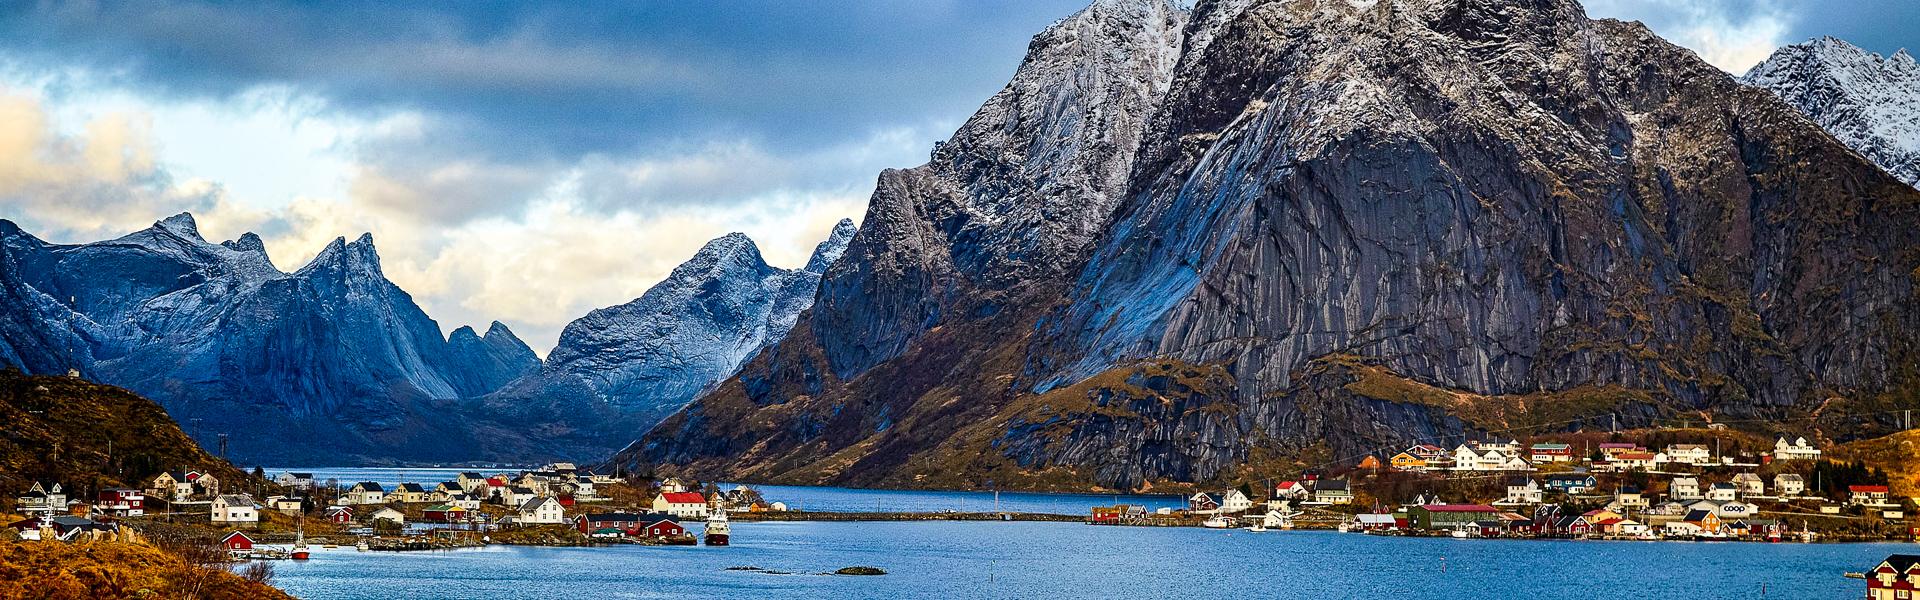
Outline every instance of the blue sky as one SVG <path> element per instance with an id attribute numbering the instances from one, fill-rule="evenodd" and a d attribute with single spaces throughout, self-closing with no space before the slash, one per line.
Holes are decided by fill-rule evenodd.
<path id="1" fill-rule="evenodd" d="M 262 3 L 138 0 L 129 2 L 13 3 L 0 7 L 0 213 L 55 241 L 78 242 L 115 236 L 177 211 L 194 210 L 208 236 L 224 239 L 257 230 L 282 269 L 296 268 L 333 237 L 373 231 L 390 277 L 414 294 L 445 329 L 503 319 L 544 354 L 568 319 L 635 297 L 710 238 L 735 230 L 750 233 L 773 264 L 796 267 L 837 218 L 860 216 L 878 170 L 916 165 L 1013 72 L 1032 33 L 1081 7 L 1086 0 L 979 2 L 459 2 L 407 5 L 386 2 Z M 1591 0 L 1590 15 L 1636 19 L 1730 71 L 1741 72 L 1780 44 L 1831 34 L 1882 53 L 1919 44 L 1920 3 L 1903 1 Z"/>

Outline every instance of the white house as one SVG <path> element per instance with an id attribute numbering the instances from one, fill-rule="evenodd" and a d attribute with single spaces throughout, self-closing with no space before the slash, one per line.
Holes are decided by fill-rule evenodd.
<path id="1" fill-rule="evenodd" d="M 1698 535 L 1704 531 L 1698 524 L 1685 521 L 1669 521 L 1664 526 L 1664 534 L 1668 536 L 1681 537 Z"/>
<path id="2" fill-rule="evenodd" d="M 1743 496 L 1756 496 L 1763 495 L 1765 491 L 1764 486 L 1764 482 L 1757 474 L 1751 473 L 1739 473 L 1733 477 L 1732 482 L 1736 487 L 1739 494 Z"/>
<path id="3" fill-rule="evenodd" d="M 517 511 L 519 522 L 525 524 L 552 524 L 565 523 L 564 507 L 555 499 L 551 497 L 538 497 L 529 499 L 520 505 Z"/>
<path id="4" fill-rule="evenodd" d="M 390 507 L 382 507 L 367 517 L 366 522 L 370 524 L 383 520 L 390 521 L 397 525 L 405 526 L 406 521 L 405 514 Z"/>
<path id="5" fill-rule="evenodd" d="M 538 496 L 532 490 L 522 486 L 508 486 L 497 490 L 502 503 L 509 506 L 516 506 Z"/>
<path id="6" fill-rule="evenodd" d="M 408 482 L 398 484 L 387 496 L 387 501 L 403 503 L 424 503 L 430 501 L 430 494 L 422 485 L 417 483 Z"/>
<path id="7" fill-rule="evenodd" d="M 1307 498 L 1312 494 L 1303 482 L 1288 480 L 1276 484 L 1273 499 L 1284 499 L 1299 500 Z"/>
<path id="8" fill-rule="evenodd" d="M 264 503 L 266 509 L 273 510 L 277 510 L 285 514 L 298 514 L 304 510 L 304 503 L 302 498 L 297 497 L 279 496 L 269 496 Z"/>
<path id="9" fill-rule="evenodd" d="M 1668 462 L 1695 465 L 1707 465 L 1712 463 L 1712 456 L 1708 447 L 1703 444 L 1673 444 L 1666 447 L 1664 453 Z"/>
<path id="10" fill-rule="evenodd" d="M 386 492 L 381 484 L 374 482 L 359 482 L 350 488 L 344 498 L 346 504 L 358 505 L 377 504 L 383 504 L 386 500 Z"/>
<path id="11" fill-rule="evenodd" d="M 1253 502 L 1244 494 L 1238 490 L 1230 490 L 1223 495 L 1223 500 L 1221 504 L 1219 513 L 1240 513 L 1249 510 L 1253 507 Z"/>
<path id="12" fill-rule="evenodd" d="M 688 491 L 688 486 L 678 478 L 669 478 L 661 482 L 660 488 L 663 493 L 682 493 Z"/>
<path id="13" fill-rule="evenodd" d="M 215 497 L 211 503 L 211 521 L 215 523 L 254 523 L 259 521 L 259 515 L 253 499 L 249 494 L 227 494 Z"/>
<path id="14" fill-rule="evenodd" d="M 1636 536 L 1640 536 L 1649 532 L 1648 525 L 1629 519 L 1614 524 L 1614 533 L 1619 535 Z"/>
<path id="15" fill-rule="evenodd" d="M 1783 437 L 1777 438 L 1773 455 L 1776 460 L 1815 460 L 1821 458 L 1821 451 L 1813 446 L 1803 437 L 1797 437 L 1793 442 L 1789 442 Z"/>
<path id="16" fill-rule="evenodd" d="M 443 501 L 448 505 L 464 509 L 468 511 L 478 511 L 482 502 L 480 499 L 472 494 L 460 493 L 454 493 L 447 496 Z"/>
<path id="17" fill-rule="evenodd" d="M 1783 473 L 1776 475 L 1774 484 L 1778 497 L 1796 497 L 1804 493 L 1806 489 L 1805 479 L 1800 475 L 1792 473 Z"/>
<path id="18" fill-rule="evenodd" d="M 311 489 L 315 483 L 313 474 L 309 472 L 285 472 L 275 477 L 275 483 L 282 486 L 294 489 L 303 490 Z"/>
<path id="19" fill-rule="evenodd" d="M 1724 482 L 1719 482 L 1711 485 L 1705 492 L 1705 499 L 1720 502 L 1728 502 L 1736 500 L 1738 496 L 1738 487 L 1732 483 Z"/>
<path id="20" fill-rule="evenodd" d="M 1538 483 L 1529 477 L 1518 477 L 1508 481 L 1506 486 L 1507 494 L 1502 504 L 1539 504 L 1543 498 L 1543 492 Z"/>
<path id="21" fill-rule="evenodd" d="M 684 519 L 706 518 L 709 513 L 709 506 L 706 499 L 702 494 L 694 492 L 664 492 L 655 498 L 652 507 L 652 512 L 669 514 Z"/>
<path id="22" fill-rule="evenodd" d="M 1698 500 L 1704 497 L 1700 488 L 1697 478 L 1691 477 L 1676 477 L 1670 482 L 1669 495 L 1672 500 Z"/>

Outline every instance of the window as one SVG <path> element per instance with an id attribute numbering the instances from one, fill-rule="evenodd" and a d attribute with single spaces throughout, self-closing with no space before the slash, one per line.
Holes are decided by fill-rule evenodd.
<path id="1" fill-rule="evenodd" d="M 1905 600 L 1910 598 L 1910 590 L 1896 590 L 1895 595 L 1896 599 Z"/>

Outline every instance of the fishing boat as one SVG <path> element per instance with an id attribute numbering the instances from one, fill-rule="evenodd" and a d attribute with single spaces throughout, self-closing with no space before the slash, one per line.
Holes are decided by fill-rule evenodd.
<path id="1" fill-rule="evenodd" d="M 707 518 L 704 531 L 705 543 L 709 546 L 729 546 L 730 532 L 730 525 L 724 510 L 717 510 Z"/>
<path id="2" fill-rule="evenodd" d="M 369 542 L 363 538 L 358 541 L 356 545 L 356 550 L 360 552 L 364 552 L 369 551 L 370 547 Z"/>
<path id="3" fill-rule="evenodd" d="M 1208 519 L 1202 523 L 1202 527 L 1220 529 L 1230 528 L 1232 525 L 1231 521 L 1225 517 L 1216 515 Z"/>
<path id="4" fill-rule="evenodd" d="M 307 560 L 312 556 L 304 538 L 303 518 L 297 523 L 296 532 L 296 539 L 290 553 L 292 560 Z"/>
<path id="5" fill-rule="evenodd" d="M 1243 528 L 1246 531 L 1252 533 L 1260 533 L 1268 531 L 1264 520 L 1255 520 L 1252 525 L 1247 526 Z"/>

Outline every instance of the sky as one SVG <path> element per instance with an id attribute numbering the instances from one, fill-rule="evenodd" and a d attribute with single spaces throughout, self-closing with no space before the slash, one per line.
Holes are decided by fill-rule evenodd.
<path id="1" fill-rule="evenodd" d="M 839 218 L 860 219 L 879 170 L 915 166 L 1013 73 L 1032 34 L 1083 6 L 1087 0 L 598 2 L 210 2 L 194 0 L 22 1 L 0 6 L 0 215 L 53 242 L 76 243 L 117 237 L 184 210 L 195 214 L 203 234 L 214 242 L 256 231 L 281 269 L 297 270 L 333 238 L 373 233 L 385 272 L 447 330 L 502 320 L 544 356 L 566 323 L 592 309 L 632 300 L 711 239 L 735 230 L 750 234 L 772 265 L 797 268 Z M 1591 16 L 1636 19 L 1729 72 L 1742 73 L 1781 45 L 1830 34 L 1881 53 L 1920 45 L 1920 3 L 1907 0 L 1587 0 Z"/>

